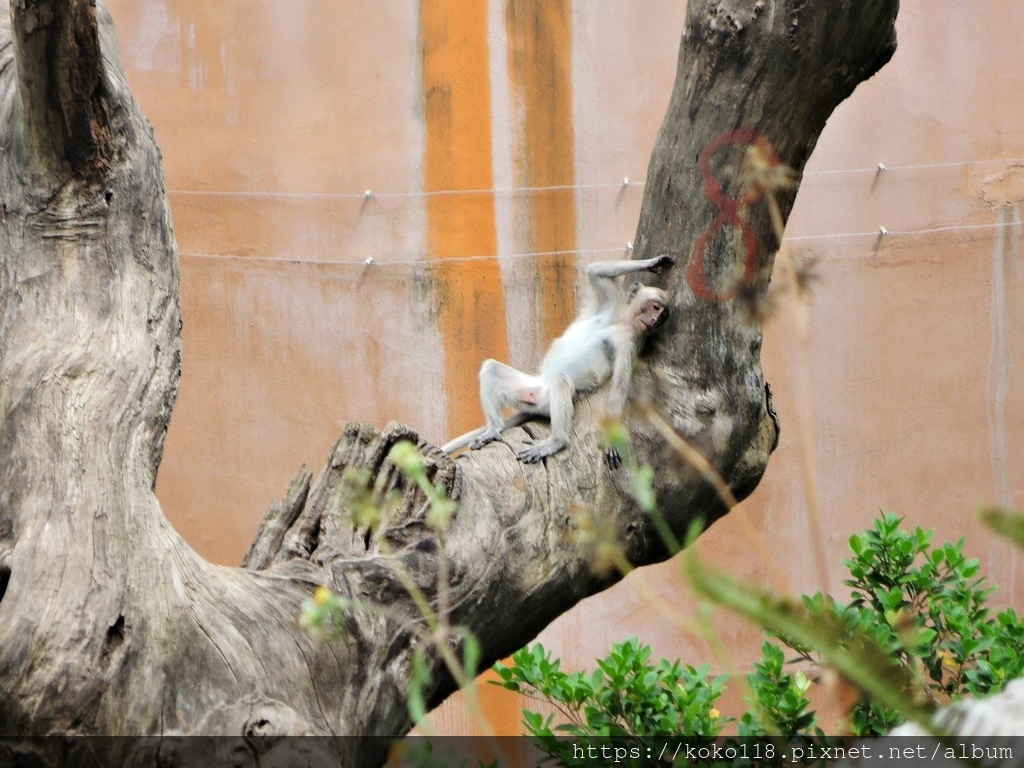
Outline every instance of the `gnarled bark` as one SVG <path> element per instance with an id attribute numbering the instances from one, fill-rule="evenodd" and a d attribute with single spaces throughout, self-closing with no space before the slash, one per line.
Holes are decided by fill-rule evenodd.
<path id="1" fill-rule="evenodd" d="M 615 579 L 592 570 L 590 549 L 574 539 L 573 501 L 586 498 L 588 513 L 614 534 L 631 562 L 644 565 L 667 557 L 667 549 L 625 489 L 628 474 L 605 468 L 598 445 L 602 393 L 579 405 L 573 447 L 540 465 L 523 466 L 503 443 L 452 460 L 403 425 L 348 427 L 316 479 L 305 471 L 268 515 L 242 568 L 214 567 L 196 555 L 164 520 L 152 489 L 180 372 L 177 254 L 154 135 L 124 83 L 109 17 L 89 0 L 14 0 L 0 43 L 0 473 L 0 732 L 7 734 L 403 734 L 410 726 L 406 697 L 420 612 L 395 574 L 395 562 L 436 602 L 439 568 L 446 573 L 451 620 L 479 638 L 485 664 L 523 645 L 559 614 Z M 652 156 L 634 256 L 676 255 L 678 265 L 659 279 L 673 297 L 671 320 L 643 359 L 634 384 L 674 428 L 704 454 L 739 498 L 757 486 L 777 436 L 760 367 L 760 326 L 745 297 L 710 299 L 686 277 L 691 248 L 721 213 L 705 192 L 697 158 L 709 140 L 739 128 L 755 128 L 775 146 L 782 161 L 800 173 L 831 110 L 893 55 L 896 0 L 692 0 L 669 110 Z M 681 535 L 694 519 L 715 520 L 725 509 L 699 473 L 680 464 L 652 427 L 631 420 L 633 453 L 657 468 L 655 493 L 670 527 Z M 431 475 L 462 503 L 443 538 L 424 523 L 424 495 L 395 471 L 386 456 L 400 438 L 420 443 Z M 402 497 L 378 526 L 361 530 L 338 492 L 346 468 L 363 468 Z M 294 626 L 302 602 L 318 584 L 356 600 L 339 643 L 315 641 Z M 777 245 L 763 203 L 746 212 L 756 243 L 748 295 L 765 291 Z M 706 240 L 702 276 L 707 284 L 727 284 L 738 260 L 728 229 Z M 433 651 L 426 656 L 435 677 L 428 698 L 436 704 L 455 684 Z M 725 152 L 713 168 L 726 190 L 737 190 L 737 155 Z M 508 437 L 511 443 L 547 427 L 532 423 Z M 785 216 L 796 193 L 795 186 L 779 196 Z"/>

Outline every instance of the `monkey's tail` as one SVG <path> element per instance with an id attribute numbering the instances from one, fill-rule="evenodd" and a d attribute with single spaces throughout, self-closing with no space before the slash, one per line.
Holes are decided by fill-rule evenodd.
<path id="1" fill-rule="evenodd" d="M 486 431 L 487 427 L 480 427 L 456 438 L 442 446 L 440 450 L 450 454 L 467 447 L 470 443 Z M 519 426 L 537 417 L 535 415 L 524 412 L 517 412 L 504 421 L 501 431 L 503 432 L 509 429 Z"/>

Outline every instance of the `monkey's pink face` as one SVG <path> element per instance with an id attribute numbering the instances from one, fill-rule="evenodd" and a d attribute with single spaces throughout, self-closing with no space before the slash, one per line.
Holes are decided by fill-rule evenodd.
<path id="1" fill-rule="evenodd" d="M 643 302 L 634 319 L 634 326 L 636 331 L 641 334 L 648 333 L 654 330 L 664 323 L 668 316 L 668 308 L 665 302 L 657 298 L 651 298 Z"/>

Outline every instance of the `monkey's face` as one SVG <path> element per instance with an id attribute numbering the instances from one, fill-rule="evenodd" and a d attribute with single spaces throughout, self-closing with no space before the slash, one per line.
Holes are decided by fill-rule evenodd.
<path id="1" fill-rule="evenodd" d="M 669 312 L 666 301 L 661 296 L 651 296 L 643 299 L 636 308 L 636 313 L 634 317 L 634 328 L 637 333 L 642 334 L 650 333 L 659 327 L 667 320 Z"/>

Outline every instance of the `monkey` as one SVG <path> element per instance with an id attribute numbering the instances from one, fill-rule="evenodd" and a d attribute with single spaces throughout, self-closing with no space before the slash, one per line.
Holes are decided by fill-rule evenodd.
<path id="1" fill-rule="evenodd" d="M 630 386 L 635 360 L 646 337 L 665 323 L 668 317 L 669 305 L 667 294 L 659 288 L 635 284 L 624 292 L 617 278 L 624 275 L 644 271 L 657 273 L 674 263 L 672 256 L 662 255 L 651 259 L 601 261 L 590 264 L 586 269 L 589 286 L 588 296 L 577 317 L 547 351 L 538 375 L 528 374 L 492 359 L 484 361 L 479 374 L 481 403 L 487 425 L 455 439 L 441 448 L 448 454 L 468 446 L 474 450 L 500 438 L 502 431 L 523 424 L 535 417 L 547 417 L 551 423 L 551 435 L 516 454 L 523 463 L 536 463 L 568 447 L 575 398 L 598 389 L 610 379 L 611 387 L 608 402 L 608 415 L 616 419 L 621 417 Z M 610 446 L 603 454 L 610 469 L 620 466 L 622 457 Z M 507 420 L 502 417 L 507 406 L 518 411 Z"/>

